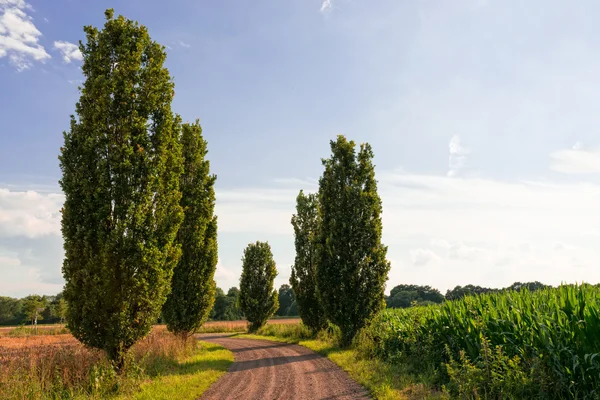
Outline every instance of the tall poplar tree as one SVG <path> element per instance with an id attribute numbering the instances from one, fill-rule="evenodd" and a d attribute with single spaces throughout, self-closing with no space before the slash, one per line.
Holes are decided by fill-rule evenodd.
<path id="1" fill-rule="evenodd" d="M 387 247 L 381 243 L 382 227 L 381 215 L 382 203 L 377 191 L 372 150 L 369 144 L 362 144 L 357 155 L 355 149 L 355 143 L 340 135 L 337 140 L 330 142 L 332 154 L 330 158 L 323 160 L 324 172 L 320 179 L 318 193 L 320 216 L 319 243 L 319 264 L 317 270 L 317 282 L 319 294 L 327 316 L 330 321 L 339 326 L 342 334 L 342 345 L 349 345 L 360 329 L 380 310 L 385 306 L 384 298 L 384 290 L 390 266 L 386 259 Z"/>
<path id="2" fill-rule="evenodd" d="M 177 243 L 181 245 L 182 255 L 174 271 L 171 286 L 171 291 L 163 308 L 163 314 L 169 330 L 185 340 L 199 328 L 207 319 L 215 301 L 215 285 L 214 276 L 218 259 L 217 242 L 217 218 L 214 214 L 215 200 L 214 186 L 216 179 L 215 175 L 210 174 L 210 162 L 206 159 L 207 151 L 207 142 L 203 139 L 201 125 L 197 121 L 193 124 L 183 124 L 180 142 L 183 148 L 184 172 L 180 181 L 180 189 L 182 193 L 181 203 L 184 213 L 184 220 L 177 234 Z"/>
<path id="3" fill-rule="evenodd" d="M 273 316 L 279 307 L 278 292 L 274 288 L 274 280 L 277 275 L 276 266 L 269 243 L 257 241 L 255 244 L 251 243 L 245 248 L 242 260 L 242 274 L 240 280 L 239 306 L 249 323 L 249 331 L 252 332 L 265 325 L 269 318 Z"/>
<path id="4" fill-rule="evenodd" d="M 319 298 L 317 290 L 317 276 L 318 256 L 316 239 L 319 226 L 318 201 L 316 194 L 305 195 L 301 190 L 296 199 L 296 214 L 292 216 L 291 222 L 294 229 L 296 255 L 290 278 L 290 283 L 295 294 L 299 313 L 303 323 L 313 331 L 319 331 L 327 326 L 327 321 L 324 310 Z"/>
<path id="5" fill-rule="evenodd" d="M 65 253 L 63 273 L 66 282 L 64 296 L 68 303 L 67 318 L 68 326 L 73 335 L 84 344 L 104 350 L 119 371 L 124 365 L 127 351 L 137 341 L 149 333 L 152 325 L 157 319 L 170 288 L 171 275 L 180 255 L 175 237 L 183 217 L 180 202 L 179 178 L 183 172 L 181 150 L 178 140 L 180 121 L 171 110 L 174 85 L 167 69 L 163 66 L 166 56 L 164 47 L 151 40 L 146 27 L 121 16 L 114 18 L 113 9 L 108 9 L 103 30 L 86 25 L 86 44 L 80 44 L 83 61 L 82 70 L 85 80 L 80 89 L 81 95 L 76 107 L 76 116 L 71 116 L 70 130 L 64 133 L 64 144 L 59 157 L 62 176 L 60 183 L 66 198 L 62 212 L 62 229 Z"/>

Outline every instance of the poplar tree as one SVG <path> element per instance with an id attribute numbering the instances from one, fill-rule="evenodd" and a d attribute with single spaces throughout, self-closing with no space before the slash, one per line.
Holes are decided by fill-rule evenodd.
<path id="1" fill-rule="evenodd" d="M 167 56 L 164 47 L 151 40 L 146 27 L 121 16 L 114 18 L 112 9 L 107 9 L 104 29 L 85 26 L 86 44 L 79 43 L 83 59 L 82 72 L 85 78 L 76 108 L 77 117 L 71 116 L 70 130 L 64 133 L 64 144 L 59 157 L 62 176 L 60 183 L 66 199 L 62 211 L 62 229 L 65 253 L 63 272 L 65 282 L 64 297 L 68 303 L 67 322 L 71 333 L 86 345 L 104 350 L 117 369 L 122 371 L 128 349 L 149 333 L 152 325 L 157 319 L 170 288 L 171 274 L 181 254 L 175 238 L 183 216 L 180 204 L 179 179 L 182 173 L 181 147 L 178 141 L 180 121 L 171 111 L 174 85 L 167 69 L 163 65 Z"/>
<path id="2" fill-rule="evenodd" d="M 240 280 L 239 306 L 249 323 L 249 331 L 253 332 L 265 325 L 269 318 L 273 316 L 279 307 L 278 292 L 274 288 L 274 280 L 277 275 L 276 266 L 269 243 L 257 241 L 248 245 L 244 251 L 242 262 L 242 274 Z"/>
<path id="3" fill-rule="evenodd" d="M 180 180 L 180 189 L 182 193 L 181 203 L 184 213 L 184 219 L 177 235 L 177 243 L 181 246 L 182 254 L 178 264 L 175 268 L 171 284 L 171 291 L 163 308 L 163 314 L 169 330 L 185 340 L 199 328 L 207 320 L 215 301 L 215 285 L 214 276 L 218 259 L 217 242 L 217 218 L 214 214 L 215 200 L 214 186 L 216 179 L 215 175 L 210 174 L 210 162 L 206 159 L 207 151 L 207 142 L 203 139 L 201 125 L 197 121 L 193 124 L 183 124 L 180 142 L 183 148 L 184 172 Z"/>
<path id="4" fill-rule="evenodd" d="M 381 243 L 382 227 L 381 215 L 382 203 L 377 191 L 372 150 L 369 144 L 362 144 L 357 155 L 355 149 L 355 143 L 340 135 L 337 140 L 330 142 L 332 154 L 330 158 L 322 160 L 325 170 L 319 181 L 319 191 L 318 195 L 320 215 L 319 244 L 319 264 L 317 270 L 317 285 L 320 297 L 328 319 L 340 328 L 342 335 L 342 345 L 347 346 L 374 315 L 385 306 L 384 290 L 390 265 L 386 259 L 387 247 Z"/>
<path id="5" fill-rule="evenodd" d="M 319 298 L 317 290 L 317 276 L 318 256 L 316 239 L 319 226 L 318 201 L 316 194 L 305 195 L 301 190 L 296 199 L 296 214 L 292 216 L 291 222 L 294 229 L 296 255 L 290 278 L 290 282 L 296 297 L 299 314 L 304 324 L 314 332 L 321 330 L 327 326 L 327 321 L 324 310 Z"/>

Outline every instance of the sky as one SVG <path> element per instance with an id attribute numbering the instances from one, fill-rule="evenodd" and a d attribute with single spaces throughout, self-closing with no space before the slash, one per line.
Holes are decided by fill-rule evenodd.
<path id="1" fill-rule="evenodd" d="M 278 267 L 277 286 L 288 281 L 295 254 L 291 220 L 298 190 L 316 192 L 322 169 L 321 158 L 330 156 L 329 141 L 342 134 L 358 143 L 369 142 L 373 147 L 379 191 L 383 204 L 383 238 L 391 265 L 387 290 L 398 284 L 427 284 L 444 291 L 458 285 L 507 286 L 516 281 L 540 281 L 554 286 L 563 282 L 600 282 L 600 112 L 600 28 L 597 23 L 600 2 L 584 0 L 569 4 L 561 0 L 402 0 L 357 0 L 155 1 L 0 0 L 0 295 L 19 297 L 34 293 L 54 294 L 62 290 L 62 242 L 59 211 L 64 200 L 59 186 L 60 172 L 57 156 L 79 95 L 81 56 L 76 45 L 84 38 L 83 25 L 103 26 L 106 7 L 146 25 L 153 39 L 167 47 L 167 65 L 177 87 L 172 109 L 190 122 L 199 117 L 208 145 L 212 171 L 218 175 L 216 187 L 219 230 L 219 261 L 215 280 L 225 290 L 239 284 L 242 251 L 249 242 L 269 241 Z"/>

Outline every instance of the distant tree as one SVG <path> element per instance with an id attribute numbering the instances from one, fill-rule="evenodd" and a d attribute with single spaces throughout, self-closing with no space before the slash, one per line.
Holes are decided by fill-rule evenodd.
<path id="1" fill-rule="evenodd" d="M 42 312 L 47 307 L 47 303 L 45 298 L 41 296 L 37 295 L 30 295 L 23 300 L 23 310 L 27 319 L 31 321 L 31 325 L 37 329 L 37 325 L 38 321 L 43 319 Z"/>
<path id="2" fill-rule="evenodd" d="M 524 282 L 526 283 L 516 282 L 514 283 L 510 286 L 505 289 L 508 290 L 512 290 L 519 291 L 525 288 L 529 291 L 534 291 L 542 289 L 549 287 L 549 286 L 542 283 L 538 281 L 533 281 L 535 282 Z"/>
<path id="3" fill-rule="evenodd" d="M 410 307 L 415 302 L 419 305 L 436 304 L 444 301 L 444 296 L 436 289 L 429 287 L 431 286 L 407 285 L 398 285 L 391 290 L 390 295 L 386 300 L 387 306 L 389 308 L 403 308 Z"/>
<path id="4" fill-rule="evenodd" d="M 253 332 L 257 330 L 265 324 L 269 318 L 273 316 L 279 306 L 278 297 L 278 291 L 273 289 L 274 280 L 277 275 L 276 265 L 272 255 L 271 249 L 268 243 L 258 241 L 248 245 L 244 251 L 244 255 L 242 259 L 242 273 L 240 281 L 240 285 L 239 306 L 250 324 L 249 331 Z"/>
<path id="5" fill-rule="evenodd" d="M 214 306 L 209 317 L 214 320 L 225 320 L 229 321 L 236 320 L 240 320 L 244 317 L 238 305 L 239 289 L 235 287 L 231 287 L 226 295 L 221 288 L 217 288 L 216 290 Z"/>
<path id="6" fill-rule="evenodd" d="M 67 312 L 67 304 L 65 299 L 61 297 L 56 303 L 54 310 L 54 314 L 59 320 L 60 324 L 64 324 L 66 318 Z"/>
<path id="7" fill-rule="evenodd" d="M 146 27 L 123 17 L 113 18 L 113 9 L 105 12 L 106 22 L 102 30 L 89 26 L 85 26 L 86 43 L 79 45 L 84 60 L 81 71 L 85 79 L 76 108 L 77 118 L 71 116 L 70 130 L 64 133 L 64 142 L 59 159 L 62 172 L 61 186 L 65 196 L 62 221 L 65 254 L 63 273 L 66 283 L 63 295 L 68 303 L 67 322 L 71 333 L 84 344 L 104 350 L 117 370 L 122 371 L 128 349 L 149 333 L 152 325 L 158 318 L 170 288 L 172 273 L 181 253 L 174 240 L 183 217 L 180 201 L 179 179 L 182 173 L 181 146 L 178 141 L 181 120 L 170 110 L 175 87 L 165 66 L 166 48 L 151 40 Z"/>
<path id="8" fill-rule="evenodd" d="M 294 230 L 296 255 L 291 274 L 290 281 L 296 297 L 297 310 L 304 324 L 313 331 L 318 331 L 327 327 L 327 319 L 317 291 L 317 278 L 318 256 L 316 239 L 319 227 L 318 206 L 317 196 L 313 194 L 305 195 L 301 190 L 296 199 L 296 211 L 291 220 Z"/>
<path id="9" fill-rule="evenodd" d="M 288 316 L 292 316 L 296 317 L 300 315 L 299 314 L 298 304 L 296 300 L 294 300 L 294 302 L 289 307 L 286 315 Z"/>
<path id="10" fill-rule="evenodd" d="M 196 120 L 195 124 L 182 124 L 181 144 L 183 149 L 184 172 L 180 179 L 181 205 L 184 211 L 184 219 L 177 234 L 177 243 L 182 247 L 182 255 L 174 271 L 171 283 L 171 291 L 163 308 L 163 314 L 168 330 L 185 340 L 199 328 L 208 318 L 215 301 L 215 287 L 214 276 L 218 259 L 217 242 L 217 218 L 214 214 L 215 200 L 214 186 L 216 179 L 216 175 L 211 175 L 209 162 L 206 158 L 207 151 L 207 142 L 203 139 L 201 125 Z"/>
<path id="11" fill-rule="evenodd" d="M 357 155 L 355 149 L 355 143 L 340 135 L 336 141 L 331 141 L 331 158 L 322 160 L 325 170 L 319 181 L 319 191 L 318 196 L 321 219 L 319 233 L 319 264 L 317 270 L 318 291 L 328 319 L 340 328 L 342 335 L 342 346 L 350 345 L 355 336 L 379 310 L 385 307 L 384 290 L 391 264 L 386 259 L 387 247 L 381 243 L 382 229 L 382 203 L 377 191 L 377 185 L 373 162 L 373 152 L 369 144 L 362 144 Z"/>
<path id="12" fill-rule="evenodd" d="M 470 284 L 463 287 L 457 285 L 453 290 L 448 290 L 445 296 L 446 300 L 455 300 L 460 299 L 466 296 L 484 294 L 498 291 L 498 289 L 494 289 L 477 286 L 471 285 Z"/>
<path id="13" fill-rule="evenodd" d="M 236 299 L 239 297 L 240 291 L 237 287 L 231 287 L 228 291 L 226 296 Z"/>
<path id="14" fill-rule="evenodd" d="M 20 323 L 21 321 L 23 302 L 19 299 L 7 297 L 0 296 L 0 325 L 14 325 Z"/>
<path id="15" fill-rule="evenodd" d="M 279 307 L 275 315 L 282 316 L 287 316 L 289 311 L 295 300 L 294 292 L 290 285 L 284 284 L 279 287 L 278 293 Z"/>

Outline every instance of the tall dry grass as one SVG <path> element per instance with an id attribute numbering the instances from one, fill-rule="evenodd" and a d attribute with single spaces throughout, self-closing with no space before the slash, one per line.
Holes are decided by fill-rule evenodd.
<path id="1" fill-rule="evenodd" d="M 197 346 L 193 340 L 184 342 L 163 329 L 155 329 L 150 335 L 135 345 L 130 351 L 127 370 L 120 377 L 115 373 L 102 351 L 87 348 L 73 339 L 57 345 L 46 342 L 42 338 L 34 343 L 18 346 L 10 346 L 11 338 L 3 338 L 0 342 L 0 399 L 48 399 L 85 397 L 90 398 L 104 398 L 134 390 L 140 382 L 149 379 L 179 360 L 192 354 Z"/>

